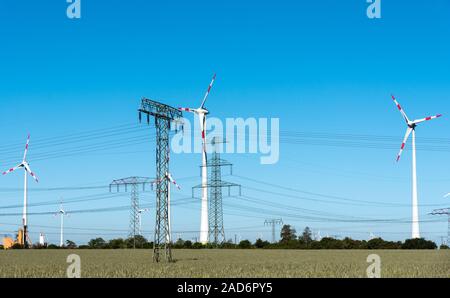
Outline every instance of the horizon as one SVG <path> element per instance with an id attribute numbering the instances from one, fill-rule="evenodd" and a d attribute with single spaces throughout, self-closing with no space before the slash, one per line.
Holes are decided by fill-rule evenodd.
<path id="1" fill-rule="evenodd" d="M 83 1 L 81 20 L 69 20 L 65 14 L 68 3 L 6 2 L 0 3 L 0 35 L 3 40 L 0 55 L 1 140 L 0 172 L 21 163 L 27 134 L 31 135 L 28 157 L 30 166 L 40 180 L 38 184 L 29 178 L 29 225 L 31 238 L 35 243 L 43 232 L 51 243 L 59 243 L 59 217 L 55 217 L 62 199 L 68 216 L 65 220 L 65 239 L 84 244 L 95 238 L 127 238 L 129 229 L 130 192 L 109 192 L 110 182 L 125 177 L 155 177 L 155 126 L 137 121 L 141 98 L 150 98 L 175 107 L 198 107 L 214 73 L 218 75 L 206 105 L 211 114 L 208 119 L 280 119 L 280 152 L 277 164 L 261 165 L 261 152 L 254 154 L 224 153 L 222 157 L 233 164 L 233 175 L 224 172 L 223 180 L 242 185 L 242 194 L 223 197 L 226 240 L 236 236 L 253 242 L 258 238 L 271 241 L 271 229 L 263 224 L 268 219 L 282 219 L 300 233 L 307 226 L 317 233 L 367 240 L 372 235 L 391 241 L 403 241 L 411 237 L 411 139 L 399 162 L 395 162 L 407 126 L 391 98 L 393 93 L 411 120 L 441 114 L 440 118 L 420 125 L 417 130 L 417 156 L 421 236 L 438 244 L 447 236 L 448 217 L 430 215 L 433 209 L 449 208 L 450 174 L 444 165 L 450 161 L 450 77 L 450 39 L 449 1 L 438 0 L 433 3 L 412 3 L 403 0 L 383 2 L 383 16 L 377 21 L 366 17 L 366 1 L 339 3 L 329 0 L 320 2 L 285 0 L 277 4 L 256 1 L 213 3 L 204 0 L 187 4 L 182 1 L 163 3 L 139 0 L 132 5 L 113 0 L 107 4 Z M 191 240 L 198 236 L 200 225 L 200 200 L 192 197 L 191 188 L 201 183 L 200 171 L 201 153 L 171 154 L 171 173 L 182 189 L 173 191 L 172 227 L 174 239 Z M 0 235 L 13 234 L 22 224 L 23 172 L 17 171 L 0 177 Z M 144 237 L 152 242 L 155 222 L 155 194 L 149 191 L 140 193 L 141 208 L 151 208 L 142 218 Z M 189 113 L 184 113 L 196 133 L 197 120 Z"/>

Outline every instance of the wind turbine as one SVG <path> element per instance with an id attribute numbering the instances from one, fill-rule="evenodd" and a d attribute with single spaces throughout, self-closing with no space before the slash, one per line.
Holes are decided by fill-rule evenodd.
<path id="1" fill-rule="evenodd" d="M 171 241 L 172 236 L 171 223 L 171 184 L 175 185 L 180 191 L 181 189 L 181 188 L 173 178 L 171 174 L 170 173 L 166 173 L 166 179 L 168 179 L 170 183 L 169 182 L 168 189 L 168 214 L 169 232 L 167 242 L 170 243 Z"/>
<path id="2" fill-rule="evenodd" d="M 420 238 L 419 218 L 418 201 L 417 181 L 416 158 L 416 137 L 415 130 L 418 124 L 441 117 L 441 114 L 420 119 L 411 121 L 407 116 L 405 112 L 394 96 L 392 94 L 392 98 L 407 124 L 407 130 L 403 141 L 401 147 L 400 151 L 397 157 L 397 162 L 399 161 L 409 137 L 412 133 L 412 239 Z"/>
<path id="3" fill-rule="evenodd" d="M 147 207 L 146 209 L 142 209 L 138 210 L 139 224 L 139 235 L 143 236 L 142 235 L 142 214 L 148 212 L 149 210 Z"/>
<path id="4" fill-rule="evenodd" d="M 168 188 L 168 228 L 169 232 L 167 236 L 167 243 L 170 243 L 171 241 L 172 236 L 171 227 L 171 184 L 175 185 L 180 191 L 181 189 L 181 188 L 174 179 L 172 175 L 171 174 L 167 172 L 165 175 L 164 179 L 166 179 L 169 181 Z M 160 179 L 156 181 L 156 183 L 160 183 L 162 179 Z"/>
<path id="5" fill-rule="evenodd" d="M 60 247 L 63 247 L 64 245 L 64 216 L 68 216 L 68 215 L 64 209 L 63 210 L 63 206 L 62 201 L 60 205 L 60 210 L 54 215 L 57 216 L 59 215 L 61 220 L 60 231 Z"/>
<path id="6" fill-rule="evenodd" d="M 215 73 L 199 108 L 195 109 L 189 108 L 178 108 L 182 111 L 190 112 L 198 115 L 200 123 L 201 132 L 203 148 L 202 165 L 202 188 L 201 211 L 200 243 L 207 244 L 208 242 L 209 231 L 208 218 L 208 202 L 207 173 L 207 163 L 206 140 L 206 117 L 210 112 L 205 108 L 205 104 L 207 99 L 214 84 L 216 77 Z"/>
<path id="7" fill-rule="evenodd" d="M 22 162 L 19 165 L 4 172 L 3 175 L 6 175 L 18 169 L 24 169 L 24 195 L 23 218 L 23 242 L 26 248 L 28 248 L 28 233 L 27 210 L 27 203 L 28 199 L 27 186 L 28 173 L 36 182 L 40 182 L 37 177 L 31 169 L 26 159 L 28 151 L 30 140 L 30 135 L 28 135 L 27 141 L 23 158 Z"/>
<path id="8" fill-rule="evenodd" d="M 321 241 L 322 237 L 321 235 L 321 231 L 319 230 L 316 235 L 316 241 Z"/>

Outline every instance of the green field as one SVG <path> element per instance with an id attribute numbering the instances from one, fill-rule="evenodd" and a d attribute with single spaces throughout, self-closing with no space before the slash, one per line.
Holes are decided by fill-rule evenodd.
<path id="1" fill-rule="evenodd" d="M 0 251 L 0 277 L 65 277 L 68 265 L 65 260 L 69 254 L 78 254 L 81 258 L 81 267 L 82 277 L 224 277 L 366 277 L 366 270 L 369 265 L 366 261 L 368 254 L 378 254 L 381 258 L 381 271 L 382 277 L 450 277 L 450 251 L 411 251 L 399 250 L 355 251 L 345 250 L 309 251 L 287 250 L 174 250 L 174 256 L 177 262 L 170 264 L 152 264 L 152 251 L 142 250 L 36 250 L 25 251 L 18 250 L 14 251 Z"/>

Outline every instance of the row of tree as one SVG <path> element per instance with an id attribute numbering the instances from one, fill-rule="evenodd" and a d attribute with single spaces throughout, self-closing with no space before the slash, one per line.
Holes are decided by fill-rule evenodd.
<path id="1" fill-rule="evenodd" d="M 319 240 L 313 239 L 311 231 L 307 226 L 299 237 L 294 228 L 289 225 L 284 225 L 280 233 L 281 239 L 278 243 L 270 243 L 261 239 L 256 240 L 255 244 L 248 240 L 244 240 L 239 243 L 234 243 L 230 240 L 218 245 L 211 244 L 205 245 L 179 239 L 171 246 L 176 249 L 206 249 L 210 248 L 233 249 L 436 249 L 437 245 L 433 242 L 422 238 L 418 239 L 408 239 L 403 242 L 399 241 L 395 242 L 391 241 L 386 241 L 381 238 L 375 238 L 368 241 L 364 240 L 355 240 L 347 237 L 342 240 L 330 237 L 326 237 Z M 120 238 L 107 241 L 102 238 L 91 239 L 86 245 L 77 246 L 73 241 L 67 240 L 66 245 L 62 248 L 69 249 L 129 249 L 133 248 L 142 249 L 149 249 L 153 248 L 153 242 L 150 242 L 142 236 L 137 236 L 133 238 L 124 239 Z M 32 248 L 39 249 L 62 249 L 55 245 L 42 246 L 36 245 Z M 448 246 L 442 245 L 440 249 L 448 249 Z M 20 246 L 16 245 L 12 249 L 20 249 Z"/>
<path id="2" fill-rule="evenodd" d="M 206 249 L 210 248 L 231 249 L 437 249 L 436 243 L 422 238 L 418 239 L 408 239 L 403 242 L 399 241 L 386 241 L 380 238 L 376 238 L 369 240 L 355 240 L 347 237 L 342 240 L 330 237 L 326 237 L 319 240 L 313 239 L 311 231 L 308 227 L 298 237 L 294 228 L 289 225 L 285 225 L 281 230 L 280 236 L 281 240 L 276 243 L 271 243 L 258 238 L 254 244 L 248 240 L 244 240 L 239 243 L 235 243 L 231 240 L 225 242 L 218 245 L 210 244 L 207 245 L 179 239 L 171 246 L 176 249 Z M 133 238 L 124 239 L 120 238 L 107 241 L 102 238 L 91 239 L 86 245 L 77 246 L 73 241 L 67 240 L 66 245 L 62 248 L 69 249 L 129 249 L 133 248 L 142 249 L 149 249 L 153 248 L 153 242 L 150 242 L 142 236 L 137 236 Z M 34 245 L 33 248 L 38 249 L 61 249 L 61 247 L 52 244 L 47 246 Z M 21 249 L 20 245 L 15 245 L 12 249 Z M 442 244 L 441 249 L 448 249 L 448 246 Z"/>
<path id="3" fill-rule="evenodd" d="M 342 240 L 330 237 L 326 237 L 319 240 L 313 239 L 311 231 L 309 227 L 306 227 L 301 235 L 297 236 L 296 230 L 289 225 L 284 225 L 281 231 L 281 241 L 275 244 L 270 244 L 266 247 L 270 247 L 290 249 L 436 249 L 437 245 L 433 241 L 425 240 L 424 238 L 414 239 L 408 239 L 403 242 L 399 241 L 386 241 L 381 238 L 374 238 L 368 241 L 364 240 L 355 240 L 347 237 Z M 264 242 L 258 240 L 254 247 L 260 247 L 264 248 Z M 442 249 L 448 249 L 448 247 L 443 244 Z"/>

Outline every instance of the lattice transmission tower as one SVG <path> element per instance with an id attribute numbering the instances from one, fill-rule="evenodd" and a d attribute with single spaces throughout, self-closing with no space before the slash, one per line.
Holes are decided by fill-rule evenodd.
<path id="1" fill-rule="evenodd" d="M 146 114 L 147 118 L 147 123 L 150 124 L 150 117 L 154 117 L 155 121 L 156 133 L 156 181 L 159 181 L 156 185 L 156 218 L 154 244 L 154 253 L 153 258 L 154 262 L 160 262 L 161 258 L 161 251 L 163 251 L 166 261 L 171 262 L 172 258 L 170 232 L 170 228 L 168 198 L 168 192 L 169 182 L 167 178 L 167 173 L 170 173 L 169 169 L 170 151 L 169 137 L 172 124 L 178 125 L 181 124 L 182 112 L 177 109 L 161 103 L 145 98 L 141 102 L 141 107 L 139 110 L 139 120 L 142 121 L 142 114 Z"/>
<path id="2" fill-rule="evenodd" d="M 443 209 L 437 209 L 430 213 L 432 215 L 447 215 L 448 219 L 448 223 L 447 238 L 447 245 L 450 245 L 450 208 L 445 208 Z"/>
<path id="3" fill-rule="evenodd" d="M 268 219 L 265 221 L 265 225 L 271 226 L 272 230 L 272 243 L 275 243 L 276 241 L 276 231 L 275 229 L 277 225 L 281 225 L 283 224 L 283 220 L 281 219 Z"/>
<path id="4" fill-rule="evenodd" d="M 239 188 L 239 196 L 242 194 L 241 185 L 234 183 L 227 182 L 222 180 L 222 168 L 228 167 L 230 169 L 230 173 L 232 176 L 232 163 L 220 158 L 220 152 L 218 145 L 225 142 L 214 136 L 211 143 L 213 149 L 212 158 L 207 161 L 207 167 L 211 168 L 208 183 L 206 186 L 209 190 L 209 208 L 208 212 L 209 216 L 208 218 L 209 222 L 209 242 L 216 246 L 225 242 L 226 241 L 223 217 L 223 189 L 228 188 L 228 196 L 231 196 L 231 192 L 232 188 Z M 193 188 L 193 197 L 195 197 L 195 189 L 202 189 L 203 185 L 198 185 Z"/>
<path id="5" fill-rule="evenodd" d="M 140 209 L 140 205 L 139 198 L 140 188 L 144 192 L 149 188 L 153 191 L 153 179 L 146 177 L 130 177 L 114 180 L 110 185 L 110 192 L 116 191 L 119 192 L 123 190 L 126 192 L 130 191 L 131 197 L 130 221 L 129 228 L 129 232 L 128 237 L 134 239 L 134 248 L 135 246 L 135 239 L 137 235 L 140 235 L 139 227 L 140 221 L 139 215 Z"/>

